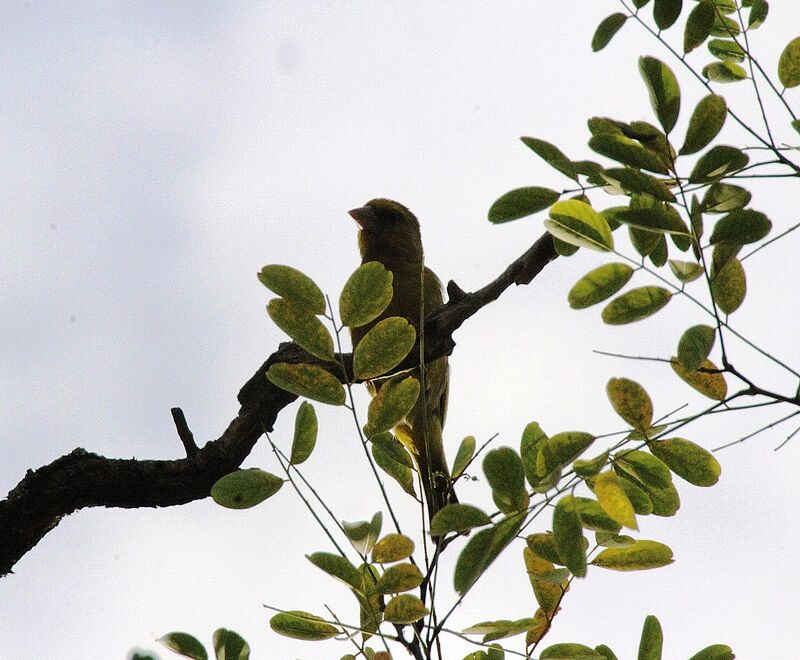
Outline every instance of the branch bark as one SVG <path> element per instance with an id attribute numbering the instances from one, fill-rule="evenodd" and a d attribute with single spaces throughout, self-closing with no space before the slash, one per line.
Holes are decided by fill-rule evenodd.
<path id="1" fill-rule="evenodd" d="M 288 341 L 282 344 L 243 386 L 238 395 L 241 410 L 220 437 L 196 449 L 190 431 L 181 414 L 175 419 L 179 435 L 187 454 L 186 458 L 171 460 L 117 459 L 104 457 L 79 448 L 34 471 L 30 470 L 0 505 L 0 577 L 8 574 L 16 563 L 67 515 L 83 508 L 100 506 L 127 508 L 174 506 L 205 498 L 216 480 L 240 467 L 264 431 L 271 431 L 279 412 L 298 397 L 273 385 L 264 374 L 276 362 L 306 362 L 320 365 L 344 382 L 347 378 L 338 364 L 319 360 Z M 448 285 L 449 302 L 425 318 L 425 356 L 428 361 L 450 353 L 456 345 L 451 335 L 469 318 L 498 297 L 513 284 L 528 284 L 557 255 L 550 235 L 544 234 L 522 255 L 508 266 L 496 279 L 475 292 L 465 293 L 452 280 Z M 418 351 L 413 349 L 399 369 L 414 367 L 418 360 Z M 352 373 L 352 354 L 342 355 L 346 373 Z"/>

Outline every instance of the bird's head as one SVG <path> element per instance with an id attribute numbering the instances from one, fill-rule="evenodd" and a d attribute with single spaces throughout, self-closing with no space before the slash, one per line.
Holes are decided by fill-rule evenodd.
<path id="1" fill-rule="evenodd" d="M 364 261 L 376 260 L 388 265 L 394 265 L 402 263 L 417 264 L 421 263 L 423 258 L 419 224 L 417 219 L 411 211 L 401 204 L 393 200 L 378 198 L 370 201 L 362 207 L 351 210 L 348 214 L 359 224 L 359 247 Z"/>

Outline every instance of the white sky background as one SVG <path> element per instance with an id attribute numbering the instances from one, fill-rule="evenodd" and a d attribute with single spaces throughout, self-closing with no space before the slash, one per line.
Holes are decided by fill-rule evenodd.
<path id="1" fill-rule="evenodd" d="M 685 96 L 678 135 L 703 91 L 639 27 L 629 24 L 605 52 L 592 56 L 588 44 L 596 23 L 619 5 L 607 2 L 408 3 L 3 3 L 0 7 L 0 206 L 2 419 L 0 489 L 8 492 L 25 474 L 78 446 L 112 457 L 179 458 L 182 452 L 168 408 L 182 406 L 199 443 L 218 437 L 237 412 L 236 391 L 283 338 L 263 312 L 269 294 L 254 277 L 264 263 L 289 263 L 304 270 L 334 297 L 358 262 L 355 225 L 344 212 L 376 196 L 396 197 L 420 216 L 429 266 L 468 290 L 486 284 L 541 233 L 541 217 L 493 228 L 484 217 L 498 195 L 521 184 L 562 187 L 568 183 L 516 140 L 527 133 L 553 141 L 574 159 L 589 157 L 585 119 L 593 114 L 654 121 L 634 60 L 640 53 L 661 56 L 678 72 Z M 346 621 L 358 620 L 352 597 L 302 556 L 331 547 L 288 487 L 272 500 L 248 512 L 228 512 L 207 501 L 165 510 L 85 510 L 66 518 L 0 582 L 0 656 L 17 660 L 123 658 L 133 646 L 156 649 L 155 638 L 171 630 L 187 630 L 207 643 L 215 627 L 231 627 L 249 640 L 256 658 L 339 657 L 353 647 L 288 641 L 270 632 L 262 603 L 323 614 L 327 603 Z M 685 658 L 712 642 L 729 643 L 740 658 L 795 658 L 800 600 L 793 549 L 800 527 L 789 506 L 796 496 L 797 439 L 777 453 L 772 451 L 792 428 L 781 427 L 719 454 L 724 470 L 721 484 L 707 491 L 678 483 L 684 507 L 675 519 L 643 518 L 641 537 L 665 541 L 675 550 L 676 564 L 657 571 L 621 575 L 590 568 L 588 579 L 574 584 L 547 642 L 608 643 L 622 659 L 634 657 L 644 615 L 656 613 L 665 628 L 665 658 Z M 602 258 L 584 254 L 551 264 L 531 286 L 510 291 L 458 331 L 446 437 L 451 457 L 464 434 L 517 447 L 523 425 L 537 419 L 548 432 L 575 429 L 608 432 L 622 428 L 603 395 L 607 378 L 626 374 L 649 388 L 659 415 L 686 403 L 698 410 L 706 403 L 662 366 L 598 357 L 592 348 L 667 357 L 686 326 L 708 321 L 681 299 L 655 318 L 622 329 L 602 327 L 596 310 L 571 312 L 564 297 L 573 282 Z M 797 368 L 797 318 L 789 294 L 798 278 L 794 236 L 747 262 L 750 296 L 735 318 L 741 331 Z M 345 412 L 320 405 L 321 437 L 306 470 L 342 520 L 368 519 L 380 506 Z M 491 569 L 450 623 L 456 629 L 481 620 L 531 616 L 535 605 L 517 548 Z M 792 2 L 774 2 L 769 21 L 753 38 L 768 64 L 800 29 Z M 711 448 L 778 418 L 778 413 L 746 417 L 740 413 L 686 429 L 685 435 Z M 755 197 L 754 206 L 769 211 L 778 232 L 797 221 L 792 190 Z M 751 353 L 738 352 L 734 364 L 789 394 L 795 384 Z M 484 482 L 462 484 L 460 499 L 492 508 Z M 293 426 L 294 406 L 281 414 L 272 437 L 287 450 Z M 279 471 L 263 441 L 246 464 Z M 721 90 L 750 108 L 749 86 Z M 449 645 L 448 657 L 460 657 L 475 647 Z M 741 135 L 728 125 L 723 141 L 736 142 Z"/>

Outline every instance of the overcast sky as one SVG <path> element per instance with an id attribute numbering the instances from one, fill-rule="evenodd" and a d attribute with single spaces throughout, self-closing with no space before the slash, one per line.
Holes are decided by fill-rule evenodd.
<path id="1" fill-rule="evenodd" d="M 585 119 L 593 114 L 654 121 L 634 60 L 640 53 L 662 57 L 679 72 L 685 97 L 679 132 L 704 91 L 642 30 L 629 24 L 606 51 L 593 56 L 588 45 L 597 22 L 620 6 L 615 2 L 402 3 L 8 2 L 0 4 L 0 260 L 2 421 L 0 487 L 6 493 L 32 468 L 43 465 L 78 446 L 110 457 L 179 458 L 182 452 L 168 409 L 181 405 L 198 442 L 217 438 L 236 414 L 238 389 L 284 337 L 263 312 L 269 295 L 254 275 L 265 263 L 289 263 L 308 273 L 334 298 L 358 262 L 355 226 L 345 211 L 379 195 L 401 200 L 420 216 L 429 266 L 468 290 L 486 284 L 542 232 L 541 217 L 490 227 L 485 212 L 501 193 L 522 185 L 565 186 L 563 179 L 517 141 L 522 134 L 547 138 L 575 159 L 589 157 Z M 84 510 L 64 520 L 0 582 L 1 655 L 16 660 L 122 658 L 134 647 L 157 649 L 154 639 L 171 630 L 187 630 L 207 643 L 215 627 L 233 628 L 249 639 L 255 658 L 338 657 L 351 650 L 332 642 L 319 645 L 284 640 L 270 631 L 264 604 L 325 614 L 326 603 L 347 621 L 358 619 L 351 596 L 306 561 L 302 554 L 332 548 L 289 489 L 249 512 L 230 512 L 207 501 L 161 511 Z M 678 561 L 666 569 L 629 575 L 590 570 L 588 579 L 574 584 L 547 642 L 607 643 L 624 659 L 634 656 L 644 615 L 657 614 L 666 630 L 665 658 L 686 658 L 710 643 L 728 642 L 740 658 L 792 659 L 797 655 L 796 515 L 797 440 L 774 452 L 791 428 L 780 427 L 718 455 L 724 470 L 719 486 L 705 491 L 679 483 L 683 507 L 676 519 L 643 518 L 641 536 L 669 543 Z M 565 303 L 569 286 L 603 257 L 582 253 L 553 263 L 530 286 L 510 291 L 457 332 L 446 439 L 450 457 L 465 434 L 517 447 L 524 424 L 537 419 L 549 433 L 576 429 L 602 433 L 621 429 L 603 394 L 608 377 L 626 375 L 649 388 L 659 416 L 686 404 L 696 411 L 705 403 L 664 368 L 598 356 L 592 349 L 668 357 L 686 326 L 707 321 L 679 298 L 670 311 L 626 329 L 602 327 L 596 311 L 574 312 Z M 748 261 L 749 298 L 736 316 L 737 328 L 798 369 L 798 318 L 789 294 L 798 278 L 795 237 Z M 341 520 L 367 519 L 381 507 L 346 413 L 319 405 L 320 440 L 307 470 Z M 517 548 L 488 572 L 450 623 L 458 629 L 481 620 L 532 616 L 535 606 Z M 774 2 L 770 19 L 753 40 L 771 71 L 782 47 L 800 28 L 792 2 Z M 774 419 L 739 414 L 688 428 L 685 435 L 711 449 Z M 753 206 L 769 211 L 777 232 L 797 222 L 794 191 L 756 195 Z M 742 350 L 735 364 L 789 394 L 796 385 L 764 361 Z M 492 507 L 480 479 L 460 486 L 460 499 Z M 293 426 L 294 406 L 279 418 L 272 439 L 288 449 Z M 278 471 L 266 443 L 259 443 L 247 463 Z M 751 109 L 750 87 L 722 91 Z M 446 657 L 460 657 L 473 648 L 458 642 Z M 798 139 L 780 125 L 782 140 Z M 728 126 L 727 142 L 742 139 Z"/>

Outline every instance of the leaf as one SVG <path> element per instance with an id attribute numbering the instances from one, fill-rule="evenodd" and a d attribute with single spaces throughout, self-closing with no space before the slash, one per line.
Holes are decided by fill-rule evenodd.
<path id="1" fill-rule="evenodd" d="M 608 452 L 604 452 L 593 459 L 576 459 L 572 465 L 573 469 L 577 475 L 583 478 L 594 477 L 600 472 L 607 462 L 608 458 Z"/>
<path id="2" fill-rule="evenodd" d="M 514 540 L 524 520 L 524 515 L 514 515 L 501 521 L 497 524 L 488 529 L 482 530 L 474 535 L 465 546 L 459 555 L 454 572 L 454 588 L 458 594 L 463 595 L 475 583 L 504 548 Z"/>
<path id="3" fill-rule="evenodd" d="M 555 169 L 578 183 L 578 176 L 572 162 L 555 146 L 550 143 L 540 139 L 531 137 L 522 137 L 521 141 Z"/>
<path id="4" fill-rule="evenodd" d="M 648 615 L 645 620 L 639 646 L 637 660 L 661 660 L 662 656 L 663 642 L 663 634 L 661 626 L 657 618 L 652 615 Z"/>
<path id="5" fill-rule="evenodd" d="M 212 638 L 215 654 L 217 660 L 249 660 L 250 656 L 250 648 L 248 643 L 237 633 L 231 630 L 220 628 L 213 632 Z"/>
<path id="6" fill-rule="evenodd" d="M 639 450 L 626 450 L 620 452 L 615 456 L 614 465 L 617 469 L 623 471 L 645 487 L 662 488 L 668 487 L 672 481 L 672 476 L 668 466 L 650 453 Z"/>
<path id="7" fill-rule="evenodd" d="M 709 241 L 712 245 L 722 241 L 727 241 L 741 245 L 756 242 L 765 237 L 772 228 L 772 224 L 765 214 L 749 209 L 738 209 L 729 213 L 717 221 Z"/>
<path id="8" fill-rule="evenodd" d="M 405 492 L 412 496 L 416 496 L 414 485 L 414 477 L 412 467 L 413 463 L 412 459 L 400 441 L 396 440 L 390 433 L 384 433 L 370 438 L 372 445 L 372 454 L 377 465 L 387 474 L 399 483 Z"/>
<path id="9" fill-rule="evenodd" d="M 537 459 L 537 476 L 543 477 L 558 467 L 570 463 L 587 449 L 595 441 L 595 436 L 587 432 L 575 431 L 559 432 L 547 439 L 541 444 Z"/>
<path id="10" fill-rule="evenodd" d="M 713 4 L 709 1 L 703 0 L 696 5 L 689 15 L 685 26 L 683 46 L 684 53 L 688 53 L 703 43 L 708 37 L 713 26 L 716 13 Z"/>
<path id="11" fill-rule="evenodd" d="M 606 220 L 586 203 L 576 200 L 567 200 L 554 203 L 550 210 L 550 218 L 544 222 L 546 228 L 553 236 L 573 245 L 581 246 L 600 251 L 608 251 L 613 249 L 613 239 L 610 228 Z"/>
<path id="12" fill-rule="evenodd" d="M 529 497 L 525 488 L 525 483 L 523 465 L 519 455 L 509 447 L 501 447 L 490 451 L 485 456 L 482 467 L 492 491 L 493 500 L 502 513 L 508 514 L 525 510 L 529 503 Z"/>
<path id="13" fill-rule="evenodd" d="M 713 39 L 708 44 L 708 49 L 713 56 L 725 62 L 743 62 L 746 56 L 745 52 L 741 46 L 736 42 L 728 39 Z"/>
<path id="14" fill-rule="evenodd" d="M 725 145 L 718 145 L 713 147 L 699 158 L 689 178 L 689 183 L 707 183 L 720 179 L 744 168 L 749 163 L 749 157 L 738 148 Z"/>
<path id="15" fill-rule="evenodd" d="M 305 363 L 294 364 L 286 363 L 276 363 L 271 365 L 266 375 L 269 380 L 278 387 L 297 395 L 333 405 L 343 405 L 345 401 L 345 392 L 341 383 L 330 373 L 318 366 Z"/>
<path id="16" fill-rule="evenodd" d="M 545 578 L 553 575 L 556 570 L 553 563 L 538 556 L 530 548 L 526 547 L 523 550 L 523 558 L 533 592 L 538 604 L 544 611 L 552 616 L 555 612 L 564 593 L 569 587 L 568 580 L 569 572 L 564 570 L 566 579 L 558 583 L 554 583 Z"/>
<path id="17" fill-rule="evenodd" d="M 649 93 L 651 105 L 662 127 L 667 134 L 671 131 L 677 120 L 680 109 L 680 91 L 677 79 L 671 69 L 661 61 L 653 57 L 647 56 L 639 58 L 639 70 Z M 660 3 L 656 2 L 655 8 L 669 6 L 676 9 L 679 15 L 681 4 L 679 0 L 664 0 Z M 672 20 L 677 19 L 677 13 Z"/>
<path id="18" fill-rule="evenodd" d="M 594 531 L 605 531 L 615 533 L 620 532 L 620 524 L 610 517 L 596 500 L 590 498 L 576 497 L 575 501 L 582 528 Z"/>
<path id="19" fill-rule="evenodd" d="M 598 659 L 603 660 L 603 656 L 589 647 L 578 643 L 559 643 L 550 646 L 543 650 L 539 656 L 539 660 L 589 660 Z"/>
<path id="20" fill-rule="evenodd" d="M 557 550 L 552 532 L 545 532 L 541 533 L 535 533 L 526 537 L 526 543 L 528 548 L 539 557 L 546 560 L 554 563 L 561 564 L 561 560 Z"/>
<path id="21" fill-rule="evenodd" d="M 674 516 L 679 509 L 681 504 L 679 494 L 673 483 L 670 483 L 667 487 L 661 488 L 657 488 L 645 485 L 645 490 L 652 503 L 652 514 L 657 516 L 664 517 Z"/>
<path id="22" fill-rule="evenodd" d="M 347 558 L 340 555 L 326 552 L 316 552 L 306 556 L 309 561 L 326 573 L 354 589 L 359 592 L 362 583 L 360 574 L 356 568 Z"/>
<path id="23" fill-rule="evenodd" d="M 267 307 L 268 314 L 275 324 L 288 335 L 302 348 L 314 355 L 324 360 L 333 360 L 334 356 L 333 339 L 324 324 L 306 307 L 283 298 L 277 298 L 270 301 Z"/>
<path id="24" fill-rule="evenodd" d="M 400 363 L 408 354 L 415 344 L 416 338 L 416 332 L 414 328 L 405 318 L 395 316 L 381 320 L 368 331 L 360 340 L 353 353 L 353 369 L 355 377 L 360 380 L 365 380 L 385 374 Z"/>
<path id="25" fill-rule="evenodd" d="M 468 504 L 457 503 L 446 505 L 435 514 L 430 524 L 430 532 L 432 536 L 442 536 L 450 532 L 462 533 L 479 526 L 483 526 L 491 523 L 489 516 L 478 508 Z"/>
<path id="26" fill-rule="evenodd" d="M 727 116 L 727 105 L 723 97 L 715 94 L 710 94 L 698 102 L 689 121 L 686 137 L 679 153 L 683 155 L 693 154 L 705 148 L 718 134 L 723 126 Z M 708 6 L 705 2 L 701 2 L 696 8 Z"/>
<path id="27" fill-rule="evenodd" d="M 638 515 L 648 515 L 653 513 L 653 502 L 645 489 L 636 483 L 623 472 L 615 472 L 619 478 L 619 483 L 634 508 L 634 512 Z"/>
<path id="28" fill-rule="evenodd" d="M 556 504 L 553 515 L 553 537 L 561 563 L 567 567 L 576 577 L 586 577 L 586 555 L 582 530 L 577 504 L 573 495 L 562 496 Z"/>
<path id="29" fill-rule="evenodd" d="M 313 314 L 325 314 L 326 307 L 323 293 L 311 278 L 294 268 L 284 265 L 266 265 L 258 274 L 258 278 L 261 283 L 276 294 L 296 304 L 304 306 Z"/>
<path id="30" fill-rule="evenodd" d="M 207 660 L 208 656 L 207 652 L 202 644 L 193 636 L 187 633 L 181 632 L 171 632 L 161 637 L 157 641 L 167 648 L 185 657 L 195 660 Z"/>
<path id="31" fill-rule="evenodd" d="M 453 462 L 451 473 L 452 475 L 452 480 L 456 480 L 464 471 L 470 463 L 475 453 L 476 441 L 474 436 L 466 436 L 460 444 Z"/>
<path id="32" fill-rule="evenodd" d="M 633 289 L 611 301 L 603 310 L 602 318 L 605 323 L 611 325 L 620 325 L 642 320 L 656 313 L 670 301 L 672 294 L 664 288 L 655 286 L 645 286 Z"/>
<path id="33" fill-rule="evenodd" d="M 619 416 L 635 429 L 646 431 L 652 424 L 653 410 L 652 402 L 646 390 L 639 384 L 632 380 L 625 378 L 612 378 L 607 382 L 606 392 L 612 406 Z"/>
<path id="34" fill-rule="evenodd" d="M 412 539 L 404 535 L 397 533 L 390 533 L 379 540 L 372 549 L 372 561 L 376 563 L 390 563 L 403 560 L 411 556 L 414 551 L 414 543 Z"/>
<path id="35" fill-rule="evenodd" d="M 693 656 L 688 660 L 734 660 L 735 656 L 730 646 L 722 644 L 715 644 L 705 648 Z"/>
<path id="36" fill-rule="evenodd" d="M 766 0 L 752 0 L 748 22 L 748 29 L 756 29 L 761 26 L 766 19 L 769 11 L 769 6 Z"/>
<path id="37" fill-rule="evenodd" d="M 778 63 L 778 76 L 781 83 L 787 88 L 792 88 L 800 85 L 800 37 L 796 37 L 789 42 L 781 53 Z"/>
<path id="38" fill-rule="evenodd" d="M 605 17 L 598 26 L 592 38 L 591 45 L 593 52 L 598 52 L 607 46 L 615 35 L 622 27 L 627 19 L 627 15 L 618 12 Z"/>
<path id="39" fill-rule="evenodd" d="M 420 384 L 417 378 L 410 376 L 403 378 L 394 378 L 385 382 L 372 399 L 368 409 L 368 418 L 364 433 L 369 437 L 388 431 L 405 418 L 412 409 L 418 398 L 420 390 Z"/>
<path id="40" fill-rule="evenodd" d="M 700 324 L 690 327 L 684 332 L 679 341 L 677 359 L 684 368 L 689 371 L 696 371 L 708 357 L 714 345 L 716 336 L 716 329 L 705 325 Z"/>
<path id="41" fill-rule="evenodd" d="M 294 435 L 290 457 L 290 463 L 294 465 L 299 465 L 308 459 L 315 446 L 318 430 L 318 423 L 315 411 L 313 405 L 307 401 L 303 401 L 300 405 L 297 411 L 295 421 Z"/>
<path id="42" fill-rule="evenodd" d="M 473 625 L 462 631 L 464 634 L 484 634 L 483 643 L 512 636 L 526 632 L 534 625 L 534 618 L 525 618 L 514 621 L 508 620 L 487 621 Z M 490 656 L 486 655 L 487 660 Z M 468 659 L 473 656 L 467 656 Z M 502 654 L 499 658 L 503 658 Z"/>
<path id="43" fill-rule="evenodd" d="M 634 530 L 638 529 L 633 506 L 620 483 L 619 479 L 611 470 L 598 475 L 594 482 L 594 492 L 600 505 L 607 514 L 620 525 Z"/>
<path id="44" fill-rule="evenodd" d="M 711 32 L 712 35 L 721 37 L 732 38 L 738 36 L 742 32 L 738 22 L 719 12 L 715 17 L 715 22 Z M 714 3 L 718 8 L 720 4 L 720 0 L 714 0 Z"/>
<path id="45" fill-rule="evenodd" d="M 377 512 L 370 521 L 364 521 L 352 522 L 342 521 L 342 528 L 345 535 L 351 543 L 355 550 L 361 555 L 365 555 L 369 553 L 373 547 L 380 533 L 382 522 L 382 516 L 381 512 Z"/>
<path id="46" fill-rule="evenodd" d="M 632 208 L 619 211 L 615 214 L 615 218 L 626 225 L 642 230 L 651 232 L 675 234 L 689 236 L 689 230 L 672 206 L 665 204 L 642 208 Z"/>
<path id="47" fill-rule="evenodd" d="M 703 361 L 698 370 L 691 371 L 686 369 L 682 366 L 677 358 L 670 358 L 671 365 L 676 374 L 689 385 L 705 396 L 714 400 L 723 401 L 727 394 L 727 386 L 723 374 L 718 369 L 714 363 L 707 359 Z"/>
<path id="48" fill-rule="evenodd" d="M 691 441 L 681 438 L 672 438 L 651 441 L 648 445 L 651 452 L 666 464 L 673 472 L 693 485 L 703 487 L 709 487 L 716 484 L 721 473 L 721 466 L 711 453 Z"/>
<path id="49" fill-rule="evenodd" d="M 654 0 L 653 15 L 654 13 L 654 20 L 659 30 L 666 30 L 674 24 L 680 15 L 682 7 L 682 0 Z"/>
<path id="50" fill-rule="evenodd" d="M 695 280 L 702 276 L 704 271 L 702 266 L 699 263 L 676 260 L 669 260 L 669 266 L 674 275 L 682 282 L 687 283 Z"/>
<path id="51" fill-rule="evenodd" d="M 746 295 L 746 275 L 741 263 L 737 258 L 733 257 L 727 261 L 723 267 L 711 279 L 711 291 L 717 307 L 726 314 L 731 314 L 740 307 Z"/>
<path id="52" fill-rule="evenodd" d="M 674 195 L 663 181 L 640 171 L 627 167 L 621 168 L 607 168 L 599 175 L 613 185 L 625 191 L 637 193 L 646 193 L 661 201 L 675 201 Z"/>
<path id="53" fill-rule="evenodd" d="M 410 563 L 400 563 L 392 566 L 386 569 L 382 575 L 378 578 L 376 586 L 376 591 L 381 594 L 393 594 L 411 590 L 419 586 L 423 582 L 423 577 L 418 567 Z"/>
<path id="54" fill-rule="evenodd" d="M 498 198 L 489 209 L 488 216 L 489 221 L 496 224 L 511 221 L 530 215 L 548 208 L 559 199 L 560 193 L 548 188 L 540 187 L 524 187 L 512 190 Z"/>
<path id="55" fill-rule="evenodd" d="M 247 509 L 260 503 L 277 493 L 283 485 L 283 479 L 275 475 L 257 468 L 249 468 L 234 471 L 220 478 L 212 487 L 210 493 L 215 502 L 224 507 L 234 509 Z"/>
<path id="56" fill-rule="evenodd" d="M 536 467 L 541 444 L 548 438 L 537 422 L 528 423 L 523 431 L 520 443 L 520 454 L 524 469 L 526 478 L 529 484 L 533 487 L 538 483 L 539 479 Z"/>
<path id="57" fill-rule="evenodd" d="M 647 540 L 639 540 L 628 546 L 619 548 L 607 548 L 600 552 L 591 563 L 596 566 L 612 570 L 625 571 L 646 570 L 664 566 L 673 562 L 671 548 L 659 542 Z"/>
<path id="58" fill-rule="evenodd" d="M 342 323 L 350 327 L 360 327 L 372 321 L 382 313 L 391 301 L 393 293 L 393 274 L 383 266 L 380 262 L 372 261 L 363 264 L 353 272 L 346 282 L 340 295 L 339 304 L 339 311 Z"/>
<path id="59" fill-rule="evenodd" d="M 744 68 L 733 62 L 722 61 L 724 62 L 713 62 L 703 67 L 701 74 L 711 82 L 720 83 L 729 83 L 747 79 L 747 74 Z"/>
<path id="60" fill-rule="evenodd" d="M 749 191 L 741 187 L 731 184 L 716 182 L 708 188 L 702 202 L 702 208 L 703 212 L 712 213 L 723 213 L 738 209 L 744 208 L 750 201 L 752 196 Z"/>
<path id="61" fill-rule="evenodd" d="M 589 147 L 596 152 L 626 165 L 662 174 L 669 174 L 668 166 L 661 158 L 644 147 L 636 141 L 620 133 L 600 133 L 592 137 L 589 141 Z"/>
<path id="62" fill-rule="evenodd" d="M 602 644 L 595 647 L 595 651 L 596 651 L 606 660 L 618 660 L 617 656 L 614 653 L 608 646 Z"/>
<path id="63" fill-rule="evenodd" d="M 332 625 L 324 621 L 321 617 L 302 611 L 295 610 L 280 613 L 273 616 L 270 620 L 270 626 L 272 630 L 283 636 L 306 641 L 323 641 L 334 637 L 341 631 Z"/>

